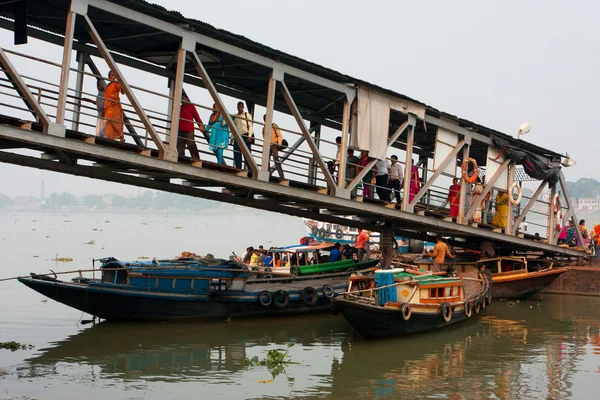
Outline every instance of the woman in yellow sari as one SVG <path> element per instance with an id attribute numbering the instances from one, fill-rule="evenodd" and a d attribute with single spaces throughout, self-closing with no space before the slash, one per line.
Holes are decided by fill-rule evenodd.
<path id="1" fill-rule="evenodd" d="M 499 191 L 496 197 L 495 212 L 492 224 L 498 227 L 502 228 L 506 228 L 507 224 L 508 210 L 508 196 L 507 192 L 503 191 Z"/>
<path id="2" fill-rule="evenodd" d="M 110 82 L 106 88 L 104 95 L 105 99 L 104 104 L 104 115 L 106 119 L 106 138 L 115 140 L 119 139 L 122 143 L 125 141 L 124 135 L 123 112 L 120 100 L 120 93 L 124 93 L 120 84 L 116 82 L 116 78 L 112 70 L 108 75 Z"/>

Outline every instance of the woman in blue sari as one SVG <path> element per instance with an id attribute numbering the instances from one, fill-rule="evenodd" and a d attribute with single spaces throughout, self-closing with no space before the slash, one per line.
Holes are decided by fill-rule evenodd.
<path id="1" fill-rule="evenodd" d="M 213 112 L 209 118 L 209 122 L 206 127 L 206 132 L 210 132 L 210 137 L 209 146 L 216 156 L 218 164 L 223 164 L 223 150 L 228 147 L 229 137 L 229 129 L 223 117 L 219 111 L 216 102 L 213 106 Z"/>

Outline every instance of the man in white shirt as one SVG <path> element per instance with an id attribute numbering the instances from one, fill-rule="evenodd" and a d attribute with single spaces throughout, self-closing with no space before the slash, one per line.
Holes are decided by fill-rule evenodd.
<path id="1" fill-rule="evenodd" d="M 400 191 L 402 187 L 403 179 L 404 179 L 402 165 L 398 163 L 398 157 L 395 155 L 391 155 L 390 177 L 389 186 L 392 195 L 395 195 L 396 201 L 399 205 L 401 202 Z"/>
<path id="2" fill-rule="evenodd" d="M 244 112 L 244 103 L 240 101 L 237 105 L 238 113 L 233 116 L 235 125 L 237 130 L 243 137 L 249 150 L 251 151 L 251 146 L 254 142 L 254 138 L 252 116 L 249 112 Z M 234 166 L 242 170 L 242 153 L 237 141 L 234 141 L 233 150 L 234 148 Z M 246 158 L 246 167 L 247 169 L 248 162 Z"/>
<path id="3" fill-rule="evenodd" d="M 386 201 L 390 201 L 389 178 L 389 165 L 386 159 L 378 160 L 375 164 L 376 173 L 375 171 L 376 186 L 376 191 L 380 199 Z"/>

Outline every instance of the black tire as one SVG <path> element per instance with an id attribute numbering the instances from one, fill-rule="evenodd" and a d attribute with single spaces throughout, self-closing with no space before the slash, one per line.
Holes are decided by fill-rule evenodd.
<path id="1" fill-rule="evenodd" d="M 401 306 L 400 310 L 404 321 L 408 321 L 410 319 L 412 311 L 409 303 L 403 303 Z"/>
<path id="2" fill-rule="evenodd" d="M 281 309 L 286 308 L 289 304 L 290 298 L 288 292 L 284 290 L 279 290 L 273 293 L 273 303 L 274 303 L 276 307 Z"/>
<path id="3" fill-rule="evenodd" d="M 322 292 L 325 297 L 331 299 L 335 296 L 335 291 L 332 286 L 331 286 L 327 284 L 322 287 Z"/>
<path id="4" fill-rule="evenodd" d="M 471 302 L 467 300 L 464 304 L 464 308 L 465 316 L 466 318 L 470 318 L 472 315 L 472 307 Z"/>
<path id="5" fill-rule="evenodd" d="M 316 289 L 314 287 L 308 286 L 303 289 L 301 293 L 301 298 L 305 305 L 312 306 L 318 303 L 318 293 Z"/>
<path id="6" fill-rule="evenodd" d="M 486 305 L 485 296 L 481 296 L 479 300 L 481 310 L 484 310 L 485 309 L 487 304 Z"/>
<path id="7" fill-rule="evenodd" d="M 322 227 L 319 231 L 319 237 L 324 238 L 329 237 L 329 232 L 328 232 L 323 228 Z"/>
<path id="8" fill-rule="evenodd" d="M 492 296 L 489 292 L 488 294 L 486 294 L 485 298 L 484 298 L 487 305 L 488 307 L 491 304 L 492 300 Z"/>
<path id="9" fill-rule="evenodd" d="M 443 319 L 447 323 L 451 321 L 452 315 L 452 308 L 449 303 L 442 303 L 440 307 L 441 315 Z"/>
<path id="10" fill-rule="evenodd" d="M 258 298 L 258 302 L 262 305 L 266 307 L 270 306 L 272 304 L 273 300 L 273 296 L 268 291 L 264 290 L 259 293 Z"/>
<path id="11" fill-rule="evenodd" d="M 292 276 L 299 276 L 301 273 L 300 268 L 297 266 L 294 266 L 290 267 L 290 272 Z"/>
<path id="12" fill-rule="evenodd" d="M 317 237 L 319 233 L 319 229 L 316 227 L 314 225 L 311 229 L 311 235 Z"/>
<path id="13" fill-rule="evenodd" d="M 343 237 L 343 231 L 339 228 L 338 228 L 335 233 L 335 237 L 338 239 L 342 239 Z"/>

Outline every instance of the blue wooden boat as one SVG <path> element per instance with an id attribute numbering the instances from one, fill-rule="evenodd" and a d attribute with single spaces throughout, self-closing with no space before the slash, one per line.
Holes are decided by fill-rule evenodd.
<path id="1" fill-rule="evenodd" d="M 111 258 L 100 259 L 99 279 L 80 277 L 67 281 L 60 280 L 57 276 L 32 274 L 28 277 L 20 277 L 18 281 L 52 299 L 97 317 L 109 320 L 148 320 L 203 319 L 268 315 L 297 314 L 331 310 L 332 298 L 346 290 L 349 272 L 315 276 L 260 279 L 248 280 L 248 270 L 245 265 L 232 260 L 213 259 L 165 260 L 126 262 Z"/>

